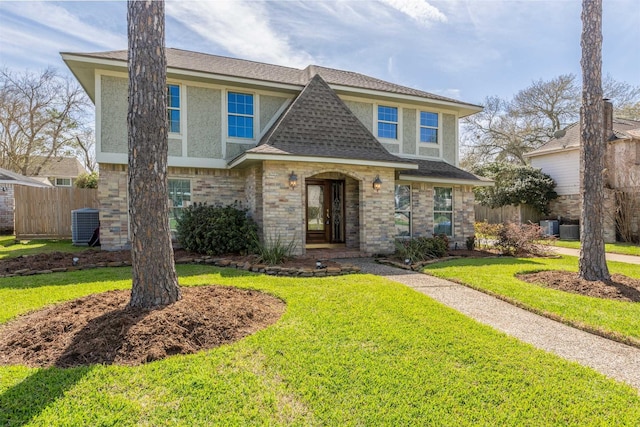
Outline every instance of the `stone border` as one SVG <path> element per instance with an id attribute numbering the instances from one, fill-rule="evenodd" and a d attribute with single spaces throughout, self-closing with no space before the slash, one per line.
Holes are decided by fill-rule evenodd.
<path id="1" fill-rule="evenodd" d="M 327 267 L 314 269 L 308 268 L 288 268 L 277 266 L 271 266 L 264 264 L 252 264 L 248 262 L 237 262 L 232 260 L 221 258 L 216 258 L 209 256 L 201 257 L 187 257 L 174 260 L 176 264 L 206 264 L 218 267 L 227 268 L 232 268 L 274 276 L 291 277 L 321 277 L 345 275 L 359 273 L 361 268 L 349 265 L 343 265 L 340 267 Z M 98 268 L 117 267 L 131 266 L 131 262 L 127 261 L 118 261 L 116 262 L 104 262 L 79 266 L 55 268 L 48 270 L 41 270 L 21 269 L 8 274 L 0 274 L 0 278 L 22 276 L 27 276 L 60 272 L 67 272 Z"/>

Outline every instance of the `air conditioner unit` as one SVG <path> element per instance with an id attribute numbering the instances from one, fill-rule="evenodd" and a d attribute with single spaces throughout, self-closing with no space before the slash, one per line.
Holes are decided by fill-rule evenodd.
<path id="1" fill-rule="evenodd" d="M 543 230 L 543 233 L 548 236 L 554 236 L 559 234 L 559 222 L 556 220 L 542 220 L 544 221 L 540 221 L 540 226 Z"/>
<path id="2" fill-rule="evenodd" d="M 72 243 L 75 245 L 88 245 L 92 237 L 94 232 L 99 226 L 99 209 L 83 208 L 72 211 Z"/>

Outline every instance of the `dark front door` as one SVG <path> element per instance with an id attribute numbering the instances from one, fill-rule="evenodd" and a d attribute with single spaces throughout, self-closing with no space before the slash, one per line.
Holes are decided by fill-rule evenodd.
<path id="1" fill-rule="evenodd" d="M 313 244 L 344 243 L 344 180 L 306 180 L 306 198 L 307 202 L 306 211 L 306 243 Z"/>

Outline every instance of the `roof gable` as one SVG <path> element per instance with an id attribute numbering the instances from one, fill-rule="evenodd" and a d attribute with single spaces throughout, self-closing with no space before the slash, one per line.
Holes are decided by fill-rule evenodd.
<path id="1" fill-rule="evenodd" d="M 304 89 L 264 136 L 256 147 L 246 153 L 285 154 L 301 156 L 343 158 L 358 160 L 391 162 L 396 163 L 412 163 L 389 153 L 371 133 L 355 116 L 338 96 L 320 76 L 316 74 Z"/>
<path id="2" fill-rule="evenodd" d="M 56 177 L 61 178 L 77 178 L 80 174 L 88 172 L 86 170 L 76 157 L 52 157 L 48 158 L 45 156 L 33 156 L 33 162 L 29 167 L 27 172 L 28 176 Z"/>

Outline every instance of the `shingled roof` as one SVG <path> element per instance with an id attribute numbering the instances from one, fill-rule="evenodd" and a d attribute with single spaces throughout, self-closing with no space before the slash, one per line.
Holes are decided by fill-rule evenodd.
<path id="1" fill-rule="evenodd" d="M 491 185 L 493 181 L 485 178 L 479 177 L 469 172 L 463 170 L 443 161 L 433 160 L 416 160 L 414 162 L 418 164 L 419 168 L 416 170 L 409 170 L 401 171 L 400 175 L 408 177 L 414 177 L 455 181 L 467 181 L 476 185 Z"/>
<path id="2" fill-rule="evenodd" d="M 525 157 L 533 157 L 559 151 L 577 149 L 581 146 L 581 142 L 580 127 L 578 122 L 568 126 L 565 130 L 565 134 L 560 137 L 555 137 L 537 149 L 526 154 Z M 631 138 L 634 136 L 628 133 L 630 131 L 640 129 L 640 121 L 615 118 L 613 120 L 613 133 L 615 137 L 613 140 Z"/>
<path id="3" fill-rule="evenodd" d="M 478 111 L 482 108 L 476 105 L 388 82 L 362 74 L 358 73 L 323 67 L 314 65 L 310 65 L 304 69 L 300 69 L 215 55 L 195 52 L 172 48 L 166 48 L 167 66 L 170 68 L 201 72 L 230 77 L 238 77 L 277 83 L 305 86 L 316 74 L 320 74 L 326 82 L 330 84 L 414 96 L 466 106 Z M 103 52 L 81 53 L 64 52 L 62 57 L 69 55 L 108 60 L 127 61 L 128 52 L 125 50 Z"/>
<path id="4" fill-rule="evenodd" d="M 267 133 L 263 137 L 257 146 L 246 153 L 281 154 L 303 156 L 337 158 L 409 164 L 413 162 L 390 154 L 362 123 L 357 119 L 346 105 L 319 75 L 315 75 L 303 90 Z"/>

